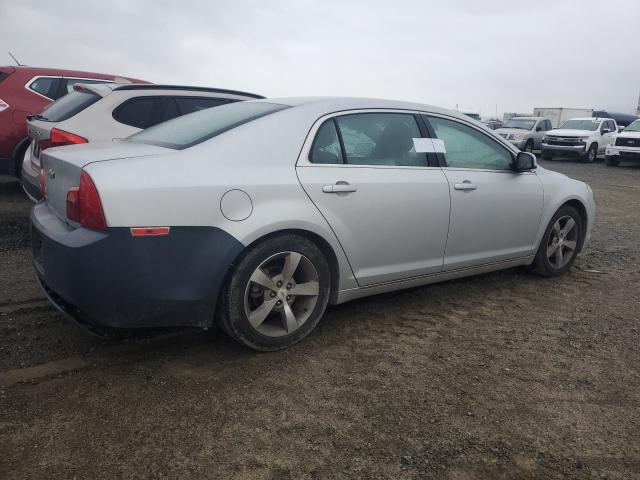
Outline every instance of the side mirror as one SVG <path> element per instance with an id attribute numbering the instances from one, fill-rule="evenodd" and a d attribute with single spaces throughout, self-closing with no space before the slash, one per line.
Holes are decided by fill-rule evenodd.
<path id="1" fill-rule="evenodd" d="M 611 130 L 608 128 L 603 128 L 601 132 L 602 134 L 611 133 Z"/>
<path id="2" fill-rule="evenodd" d="M 529 171 L 537 168 L 536 156 L 531 153 L 522 151 L 517 154 L 513 164 L 513 168 L 516 172 L 520 172 Z"/>
<path id="3" fill-rule="evenodd" d="M 536 132 L 538 132 L 543 131 L 543 127 L 542 125 L 538 125 L 536 128 Z"/>

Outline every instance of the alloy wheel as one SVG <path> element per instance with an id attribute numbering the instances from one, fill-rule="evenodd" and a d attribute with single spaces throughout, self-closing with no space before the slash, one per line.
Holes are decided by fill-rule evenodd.
<path id="1" fill-rule="evenodd" d="M 576 222 L 571 216 L 566 215 L 559 218 L 554 224 L 550 233 L 547 245 L 547 257 L 551 265 L 557 269 L 561 269 L 570 262 L 576 251 L 577 247 L 578 231 Z"/>
<path id="2" fill-rule="evenodd" d="M 318 301 L 319 295 L 319 276 L 312 262 L 305 256 L 297 252 L 288 251 L 275 254 L 263 261 L 253 272 L 246 287 L 244 298 L 245 313 L 249 322 L 254 329 L 265 336 L 276 337 L 290 334 L 299 328 L 308 320 Z"/>

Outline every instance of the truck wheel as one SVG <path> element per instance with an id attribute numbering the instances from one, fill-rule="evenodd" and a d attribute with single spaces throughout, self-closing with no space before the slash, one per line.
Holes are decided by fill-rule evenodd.
<path id="1" fill-rule="evenodd" d="M 596 160 L 598 151 L 598 145 L 594 142 L 589 148 L 583 158 L 583 161 L 587 163 L 592 163 Z"/>
<path id="2" fill-rule="evenodd" d="M 618 166 L 620 162 L 621 161 L 617 158 L 612 156 L 607 156 L 606 155 L 605 160 L 606 165 L 611 166 Z"/>
<path id="3" fill-rule="evenodd" d="M 529 153 L 533 153 L 534 147 L 534 145 L 533 140 L 529 139 L 526 143 L 524 149 L 524 151 Z"/>

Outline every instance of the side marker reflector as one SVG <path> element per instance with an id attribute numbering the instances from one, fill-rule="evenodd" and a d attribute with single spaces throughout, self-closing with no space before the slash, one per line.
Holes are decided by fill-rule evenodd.
<path id="1" fill-rule="evenodd" d="M 170 227 L 131 227 L 130 230 L 132 236 L 161 236 L 168 235 L 170 231 Z"/>

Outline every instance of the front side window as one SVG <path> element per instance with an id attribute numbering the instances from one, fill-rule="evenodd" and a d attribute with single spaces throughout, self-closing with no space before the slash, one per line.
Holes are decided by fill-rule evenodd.
<path id="1" fill-rule="evenodd" d="M 512 156 L 510 152 L 496 141 L 479 131 L 461 123 L 454 121 L 437 117 L 427 117 L 435 132 L 437 138 L 444 142 L 444 154 L 447 167 L 496 170 L 511 170 Z"/>
<path id="2" fill-rule="evenodd" d="M 48 98 L 53 99 L 55 98 L 58 85 L 60 78 L 56 77 L 40 77 L 31 82 L 28 86 L 28 88 Z"/>
<path id="3" fill-rule="evenodd" d="M 176 149 L 184 149 L 200 143 L 239 126 L 288 108 L 288 105 L 265 102 L 236 102 L 213 108 L 209 108 L 176 118 L 165 122 L 128 137 L 130 141 L 155 145 Z"/>
<path id="4" fill-rule="evenodd" d="M 414 116 L 410 114 L 396 113 L 365 113 L 361 114 L 344 115 L 335 119 L 344 145 L 345 164 L 361 165 L 416 166 L 427 166 L 427 158 L 425 153 L 416 153 L 413 140 L 422 136 Z"/>

